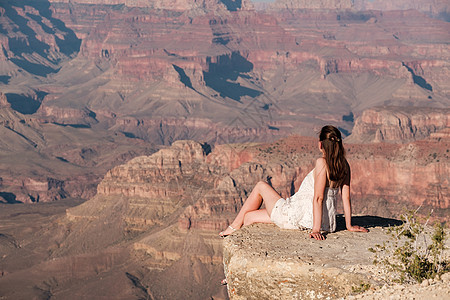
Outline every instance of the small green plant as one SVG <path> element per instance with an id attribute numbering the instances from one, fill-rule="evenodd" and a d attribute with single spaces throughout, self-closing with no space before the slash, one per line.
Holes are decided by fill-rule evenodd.
<path id="1" fill-rule="evenodd" d="M 370 289 L 371 285 L 368 283 L 360 283 L 360 285 L 356 286 L 352 286 L 352 292 L 355 294 L 359 294 L 364 292 Z"/>
<path id="2" fill-rule="evenodd" d="M 369 248 L 368 251 L 376 253 L 373 264 L 382 264 L 392 271 L 399 275 L 397 281 L 403 282 L 408 281 L 422 282 L 425 279 L 433 278 L 442 274 L 450 270 L 450 263 L 444 259 L 443 254 L 446 235 L 444 227 L 440 223 L 436 223 L 433 234 L 431 236 L 431 245 L 429 240 L 429 236 L 424 232 L 428 221 L 423 225 L 418 221 L 416 216 L 417 210 L 411 211 L 401 217 L 402 225 L 389 228 L 388 233 L 393 237 L 393 244 L 388 242 L 381 245 L 375 245 L 375 248 Z"/>

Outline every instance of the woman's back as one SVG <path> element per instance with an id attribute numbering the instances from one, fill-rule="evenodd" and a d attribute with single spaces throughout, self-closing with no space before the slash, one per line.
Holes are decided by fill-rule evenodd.
<path id="1" fill-rule="evenodd" d="M 279 202 L 275 207 L 271 217 L 274 222 L 279 226 L 286 229 L 305 228 L 312 228 L 313 224 L 313 208 L 314 186 L 314 168 L 304 179 L 297 192 L 291 197 Z M 337 188 L 328 188 L 325 189 L 322 210 L 322 223 L 321 230 L 332 232 L 336 230 L 336 206 L 339 189 Z"/>

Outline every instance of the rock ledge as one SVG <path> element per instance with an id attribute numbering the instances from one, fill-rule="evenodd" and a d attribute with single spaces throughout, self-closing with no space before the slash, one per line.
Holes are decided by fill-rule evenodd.
<path id="1" fill-rule="evenodd" d="M 254 224 L 237 231 L 223 240 L 224 247 L 223 256 L 225 274 L 228 284 L 228 293 L 231 299 L 331 299 L 354 298 L 352 288 L 358 289 L 363 284 L 370 284 L 370 291 L 356 297 L 360 299 L 373 299 L 370 294 L 387 288 L 385 278 L 386 274 L 381 267 L 373 265 L 373 254 L 367 249 L 377 244 L 381 244 L 390 237 L 385 233 L 386 229 L 381 227 L 371 227 L 369 233 L 354 233 L 342 230 L 328 235 L 326 241 L 316 241 L 309 238 L 307 232 L 296 230 L 283 230 L 271 224 Z M 449 287 L 438 292 L 438 297 L 449 296 Z M 400 291 L 399 299 L 405 299 L 401 296 L 408 287 L 403 285 L 403 292 Z"/>
<path id="2" fill-rule="evenodd" d="M 367 234 L 342 231 L 328 235 L 326 241 L 316 241 L 309 238 L 306 232 L 295 230 L 282 230 L 274 225 L 264 224 L 257 224 L 242 229 L 231 235 L 224 240 L 224 267 L 228 285 L 228 291 L 231 299 L 303 299 L 336 298 L 348 295 L 352 292 L 352 287 L 356 287 L 363 283 L 372 283 L 368 276 L 350 271 L 355 264 L 372 264 L 373 257 L 364 245 L 376 235 L 381 237 L 385 235 L 379 227 Z"/>

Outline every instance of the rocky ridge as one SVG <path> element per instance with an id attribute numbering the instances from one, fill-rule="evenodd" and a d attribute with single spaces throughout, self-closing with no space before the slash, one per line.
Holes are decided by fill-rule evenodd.
<path id="1" fill-rule="evenodd" d="M 357 142 L 361 143 L 366 142 L 401 142 L 405 143 L 409 141 L 420 140 L 431 136 L 436 137 L 448 138 L 447 132 L 450 127 L 450 109 L 435 109 L 425 108 L 419 109 L 395 107 L 376 107 L 364 111 L 361 116 L 356 121 L 351 135 L 346 142 Z"/>
<path id="2" fill-rule="evenodd" d="M 335 10 L 367 11 L 372 10 L 388 11 L 401 10 L 417 10 L 437 17 L 446 18 L 446 15 L 449 11 L 448 3 L 444 0 L 408 1 L 404 0 L 396 1 L 387 1 L 377 0 L 373 1 L 369 0 L 323 0 L 319 1 L 303 0 L 276 0 L 270 7 L 273 9 L 312 9 Z"/>
<path id="3" fill-rule="evenodd" d="M 235 0 L 228 1 L 212 0 L 173 0 L 169 1 L 155 0 L 147 1 L 149 0 L 76 0 L 70 2 L 81 4 L 102 5 L 106 5 L 110 6 L 115 5 L 124 5 L 130 7 L 142 7 L 161 10 L 166 10 L 183 11 L 193 9 L 216 9 L 219 7 L 223 9 L 237 10 L 253 8 L 252 2 L 248 0 L 239 1 Z M 68 3 L 70 0 L 50 0 L 50 2 L 63 3 Z"/>

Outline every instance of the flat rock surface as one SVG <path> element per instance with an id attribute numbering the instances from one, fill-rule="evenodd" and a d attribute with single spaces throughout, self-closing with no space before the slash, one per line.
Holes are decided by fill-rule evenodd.
<path id="1" fill-rule="evenodd" d="M 328 234 L 326 240 L 320 241 L 310 239 L 307 231 L 291 230 L 283 230 L 272 224 L 255 224 L 241 229 L 224 239 L 224 265 L 230 299 L 270 297 L 289 299 L 299 297 L 305 299 L 336 299 L 340 298 L 361 299 L 378 299 L 392 296 L 396 299 L 412 299 L 415 293 L 422 295 L 430 295 L 431 299 L 448 299 L 450 291 L 448 284 L 448 276 L 416 285 L 394 284 L 391 280 L 392 275 L 382 266 L 373 264 L 375 254 L 367 250 L 390 239 L 386 228 L 399 221 L 383 218 L 364 216 L 355 218 L 355 223 L 369 228 L 370 233 L 355 233 L 344 230 L 338 228 L 337 232 Z M 360 288 L 362 284 L 370 284 L 370 289 L 364 293 L 355 293 L 354 289 Z M 264 288 L 262 292 L 257 291 L 258 286 Z M 447 249 L 449 243 L 447 238 Z"/>

